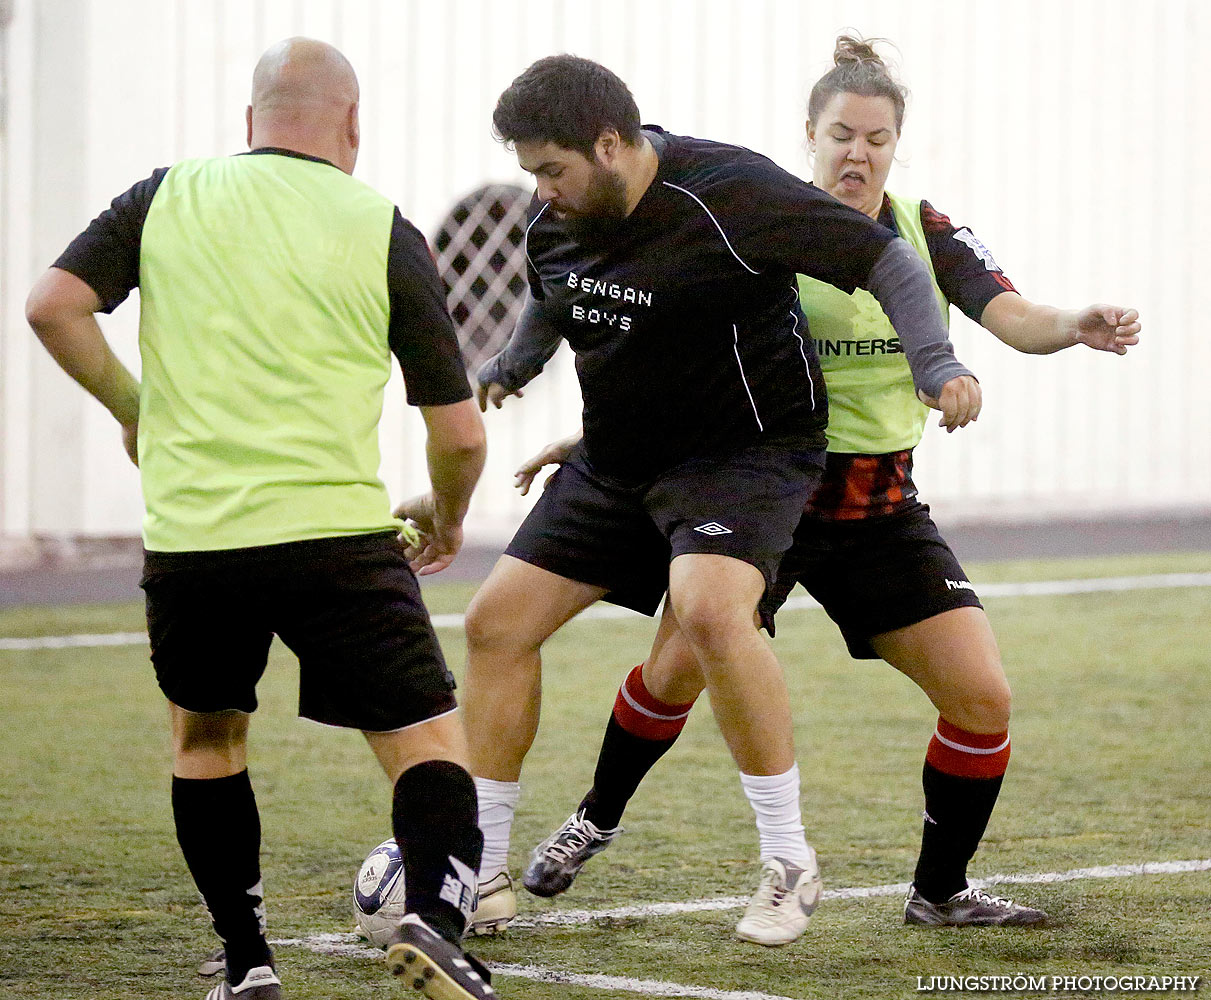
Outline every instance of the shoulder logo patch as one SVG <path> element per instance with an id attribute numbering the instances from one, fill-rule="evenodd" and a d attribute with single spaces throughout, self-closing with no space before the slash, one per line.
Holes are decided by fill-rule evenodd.
<path id="1" fill-rule="evenodd" d="M 989 271 L 1000 272 L 1001 270 L 989 250 L 974 235 L 968 228 L 962 228 L 954 233 L 953 238 L 969 247 L 973 252 L 984 264 L 985 269 Z"/>
<path id="2" fill-rule="evenodd" d="M 709 536 L 714 536 L 733 533 L 732 530 L 725 527 L 717 522 L 711 521 L 704 524 L 697 526 L 693 530 Z"/>

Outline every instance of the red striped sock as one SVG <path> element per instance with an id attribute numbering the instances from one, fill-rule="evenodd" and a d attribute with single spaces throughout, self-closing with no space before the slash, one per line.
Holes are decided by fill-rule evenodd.
<path id="1" fill-rule="evenodd" d="M 1006 770 L 1011 750 L 1008 731 L 992 734 L 979 734 L 968 732 L 939 717 L 936 730 L 928 745 L 926 762 L 942 773 L 958 777 L 975 778 L 994 778 L 1003 776 Z"/>
<path id="2" fill-rule="evenodd" d="M 653 696 L 644 685 L 641 665 L 634 668 L 627 676 L 620 688 L 613 709 L 613 716 L 623 730 L 641 739 L 664 741 L 675 740 L 684 727 L 694 703 L 675 705 L 663 702 Z"/>
<path id="3" fill-rule="evenodd" d="M 967 887 L 966 871 L 984 833 L 999 794 L 1010 753 L 1009 732 L 993 734 L 972 734 L 940 718 L 929 744 L 922 775 L 925 806 L 921 851 L 914 876 L 916 888 L 929 901 L 940 904 Z"/>
<path id="4" fill-rule="evenodd" d="M 642 679 L 642 665 L 631 671 L 621 686 L 607 725 L 594 776 L 594 784 L 580 804 L 587 818 L 603 830 L 617 827 L 628 803 L 646 774 L 673 745 L 686 723 L 693 704 L 671 705 L 656 699 L 646 688 Z"/>

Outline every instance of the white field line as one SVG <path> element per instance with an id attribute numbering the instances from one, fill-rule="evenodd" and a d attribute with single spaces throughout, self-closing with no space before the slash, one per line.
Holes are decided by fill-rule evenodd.
<path id="1" fill-rule="evenodd" d="M 112 646 L 146 645 L 148 641 L 146 632 L 120 632 L 118 633 L 84 634 L 22 638 L 0 637 L 0 650 L 39 650 Z"/>
<path id="2" fill-rule="evenodd" d="M 494 975 L 658 997 L 689 997 L 704 1000 L 794 1000 L 783 996 L 748 991 L 727 991 L 698 986 L 596 974 L 581 974 L 529 965 L 490 963 L 489 967 Z M 581 910 L 550 910 L 530 918 L 517 919 L 511 926 L 518 928 L 589 925 L 597 922 L 607 923 L 620 919 L 736 909 L 747 905 L 748 897 L 722 897 L 679 903 L 658 903 L 593 911 Z M 1045 884 L 1092 879 L 1116 878 L 1158 874 L 1178 874 L 1211 870 L 1210 859 L 1090 867 L 1061 872 L 1002 874 L 971 880 L 972 885 L 982 887 L 1006 884 Z M 274 946 L 300 946 L 317 953 L 380 960 L 383 952 L 368 947 L 356 934 L 328 933 L 301 938 L 272 940 Z M 824 890 L 823 898 L 854 899 L 905 895 L 908 883 Z"/>
<path id="3" fill-rule="evenodd" d="M 705 1000 L 795 1000 L 787 997 L 751 991 L 728 991 L 705 987 L 598 974 L 581 974 L 537 966 L 500 963 L 488 963 L 488 967 L 494 976 L 530 979 L 534 981 L 593 988 L 623 993 L 662 997 L 690 997 Z M 300 946 L 317 953 L 334 956 L 362 958 L 377 961 L 383 961 L 383 950 L 371 948 L 355 934 L 321 934 L 303 938 L 270 940 L 272 946 Z"/>
<path id="4" fill-rule="evenodd" d="M 685 997 L 706 1000 L 795 1000 L 784 996 L 751 991 L 733 991 L 654 980 L 596 974 L 576 974 L 536 966 L 495 964 L 489 966 L 494 975 L 523 978 L 541 982 L 600 989 L 608 991 L 658 997 Z"/>
<path id="5" fill-rule="evenodd" d="M 1211 587 L 1211 573 L 1174 573 L 1134 576 L 1006 583 L 988 583 L 975 585 L 977 593 L 984 598 L 1070 595 L 1085 593 Z M 143 631 L 20 638 L 0 637 L 0 651 L 37 650 L 137 645 L 147 644 L 147 635 Z M 602 620 L 643 617 L 636 612 L 610 604 L 598 604 L 581 613 L 574 621 Z M 463 628 L 464 615 L 460 613 L 432 615 L 434 628 Z M 801 595 L 788 600 L 782 610 L 791 611 L 821 607 L 812 597 Z"/>
<path id="6" fill-rule="evenodd" d="M 581 910 L 549 910 L 529 918 L 520 918 L 511 925 L 516 927 L 559 926 L 576 926 L 621 919 L 737 909 L 747 906 L 750 897 L 716 897 L 716 898 L 674 903 L 658 903 L 593 911 Z M 1105 866 L 1050 873 L 1000 874 L 969 880 L 974 887 L 986 887 L 1007 884 L 1039 884 L 1080 880 L 1125 877 L 1149 874 L 1174 874 L 1211 870 L 1211 859 L 1189 861 L 1151 862 L 1141 864 Z M 868 887 L 854 887 L 823 891 L 822 899 L 855 899 L 906 895 L 909 888 L 908 882 Z"/>

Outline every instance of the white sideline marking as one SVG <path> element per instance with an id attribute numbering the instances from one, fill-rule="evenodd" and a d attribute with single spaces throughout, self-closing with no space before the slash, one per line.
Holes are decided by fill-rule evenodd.
<path id="1" fill-rule="evenodd" d="M 540 982 L 587 987 L 649 996 L 702 998 L 700 1000 L 795 1000 L 784 996 L 751 991 L 733 991 L 654 980 L 647 980 L 598 974 L 575 974 L 534 966 L 494 964 L 489 966 L 494 975 L 524 978 Z"/>
<path id="2" fill-rule="evenodd" d="M 596 922 L 631 918 L 739 909 L 747 905 L 750 897 L 716 897 L 716 898 L 674 903 L 658 903 L 593 911 L 585 910 L 550 910 L 531 917 L 518 919 L 510 926 L 521 927 L 586 925 Z M 1149 874 L 1173 874 L 1211 870 L 1211 859 L 1189 861 L 1149 862 L 1141 864 L 1105 866 L 1050 873 L 1000 874 L 970 880 L 971 885 L 981 888 L 1006 884 L 1041 884 L 1088 879 L 1125 877 Z M 897 883 L 877 886 L 844 888 L 835 890 L 824 889 L 822 899 L 855 899 L 906 895 L 910 883 Z"/>
<path id="3" fill-rule="evenodd" d="M 597 974 L 582 974 L 530 965 L 489 963 L 490 970 L 496 975 L 651 996 L 699 998 L 703 1000 L 794 1000 L 788 997 L 749 991 L 726 991 L 705 987 Z M 630 917 L 644 917 L 742 908 L 748 903 L 748 897 L 722 897 L 681 903 L 659 903 L 602 910 L 554 910 L 514 921 L 512 928 L 531 928 L 544 925 L 573 926 Z M 983 887 L 1004 884 L 1046 884 L 1079 880 L 1128 877 L 1156 874 L 1176 874 L 1211 870 L 1211 858 L 1203 859 L 1102 866 L 1047 873 L 1001 874 L 971 880 L 972 886 Z M 271 940 L 274 946 L 300 946 L 321 954 L 382 960 L 382 951 L 368 947 L 356 934 L 329 933 L 300 938 Z M 908 883 L 824 890 L 823 898 L 844 899 L 902 896 L 908 891 Z"/>
<path id="4" fill-rule="evenodd" d="M 83 634 L 25 638 L 0 638 L 0 650 L 35 650 L 113 646 L 141 645 L 149 642 L 146 632 L 124 633 Z"/>
<path id="5" fill-rule="evenodd" d="M 1192 572 L 1104 578 L 1092 578 L 1029 582 L 976 584 L 976 592 L 983 597 L 1015 597 L 1069 595 L 1087 593 L 1158 589 L 1211 587 L 1211 573 L 1196 573 Z M 137 645 L 147 644 L 147 634 L 142 632 L 131 632 L 20 638 L 0 638 L 0 651 L 32 650 Z M 598 604 L 581 613 L 574 621 L 619 619 L 645 616 L 628 609 L 608 604 Z M 435 628 L 462 628 L 465 616 L 459 613 L 433 615 L 431 620 Z M 812 597 L 801 595 L 788 600 L 782 610 L 791 611 L 821 607 Z"/>

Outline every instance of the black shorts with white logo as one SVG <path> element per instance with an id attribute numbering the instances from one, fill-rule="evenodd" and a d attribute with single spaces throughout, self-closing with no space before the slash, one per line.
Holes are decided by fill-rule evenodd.
<path id="1" fill-rule="evenodd" d="M 663 474 L 655 482 L 631 487 L 596 475 L 579 447 L 555 473 L 507 548 L 506 554 L 569 579 L 605 588 L 607 601 L 650 615 L 655 613 L 668 584 L 670 560 L 681 554 L 721 554 L 747 562 L 762 572 L 768 589 L 774 582 L 781 556 L 790 545 L 806 499 L 821 480 L 824 451 L 793 444 L 762 444 L 725 456 L 687 462 Z"/>
<path id="2" fill-rule="evenodd" d="M 392 531 L 212 552 L 146 552 L 143 578 L 152 661 L 160 687 L 171 702 L 191 712 L 254 711 L 257 705 L 255 688 L 266 667 L 269 647 L 275 634 L 299 657 L 299 715 L 321 723 L 378 732 L 394 731 L 455 709 L 454 685 L 401 544 Z"/>
<path id="3" fill-rule="evenodd" d="M 795 532 L 794 543 L 783 559 L 776 584 L 768 590 L 761 606 L 763 620 L 768 620 L 786 600 L 796 583 L 801 583 L 838 626 L 854 658 L 879 658 L 869 643 L 872 636 L 918 623 L 953 608 L 982 606 L 964 570 L 930 518 L 928 505 L 917 503 L 904 512 L 853 520 L 825 520 L 806 514 Z"/>

